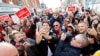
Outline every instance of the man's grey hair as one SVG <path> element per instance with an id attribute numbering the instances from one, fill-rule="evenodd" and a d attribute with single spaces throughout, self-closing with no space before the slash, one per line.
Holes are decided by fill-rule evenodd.
<path id="1" fill-rule="evenodd" d="M 87 36 L 83 34 L 79 34 L 75 37 L 78 39 L 76 39 L 79 44 L 80 42 L 81 46 L 80 48 L 83 48 L 87 46 L 88 44 L 88 38 L 85 37 Z"/>

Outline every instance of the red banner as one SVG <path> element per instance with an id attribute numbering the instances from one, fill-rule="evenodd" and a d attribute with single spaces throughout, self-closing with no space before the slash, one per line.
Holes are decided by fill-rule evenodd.
<path id="1" fill-rule="evenodd" d="M 29 10 L 25 7 L 15 13 L 20 19 L 24 19 L 26 17 L 30 15 L 30 14 Z"/>
<path id="2" fill-rule="evenodd" d="M 68 11 L 72 11 L 71 12 L 75 11 L 75 6 L 68 6 Z"/>
<path id="3" fill-rule="evenodd" d="M 3 21 L 12 21 L 12 19 L 8 16 L 10 15 L 2 15 L 1 17 L 0 15 L 0 20 Z"/>

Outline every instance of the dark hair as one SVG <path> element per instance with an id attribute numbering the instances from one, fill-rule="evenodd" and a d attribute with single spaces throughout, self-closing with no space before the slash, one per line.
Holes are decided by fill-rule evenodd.
<path id="1" fill-rule="evenodd" d="M 35 25 L 38 21 L 39 22 L 40 19 L 38 17 L 34 17 L 34 23 Z"/>
<path id="2" fill-rule="evenodd" d="M 88 21 L 88 25 L 90 26 L 87 27 L 91 27 L 91 20 L 90 15 L 87 20 Z"/>
<path id="3" fill-rule="evenodd" d="M 32 24 L 27 35 L 27 37 L 34 39 L 35 38 L 36 26 L 35 24 Z"/>
<path id="4" fill-rule="evenodd" d="M 17 47 L 17 48 L 19 55 L 20 56 L 25 56 L 25 50 L 24 46 L 20 45 L 22 46 Z"/>
<path id="5" fill-rule="evenodd" d="M 72 29 L 72 34 L 76 33 L 75 32 L 74 28 L 71 26 L 69 26 L 67 27 Z"/>
<path id="6" fill-rule="evenodd" d="M 69 26 L 67 27 L 72 29 L 72 31 L 74 31 L 73 27 L 71 26 Z"/>
<path id="7" fill-rule="evenodd" d="M 60 26 L 61 27 L 62 27 L 61 23 L 59 21 L 54 21 L 53 25 L 55 22 L 58 22 Z"/>

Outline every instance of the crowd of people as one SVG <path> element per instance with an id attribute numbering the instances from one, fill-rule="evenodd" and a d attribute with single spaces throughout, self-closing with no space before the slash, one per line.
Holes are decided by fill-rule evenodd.
<path id="1" fill-rule="evenodd" d="M 100 13 L 94 10 L 90 10 L 88 9 L 86 10 L 82 9 L 81 13 L 77 8 L 74 12 L 58 11 L 49 12 L 48 10 L 44 9 L 41 14 L 30 17 L 27 18 L 20 21 L 20 24 L 13 23 L 6 21 L 0 21 L 0 56 L 34 56 L 100 56 L 100 23 Z"/>

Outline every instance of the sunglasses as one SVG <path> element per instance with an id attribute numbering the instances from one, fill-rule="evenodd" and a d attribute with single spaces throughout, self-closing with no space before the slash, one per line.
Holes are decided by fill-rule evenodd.
<path id="1" fill-rule="evenodd" d="M 59 25 L 53 25 L 55 27 Z"/>

